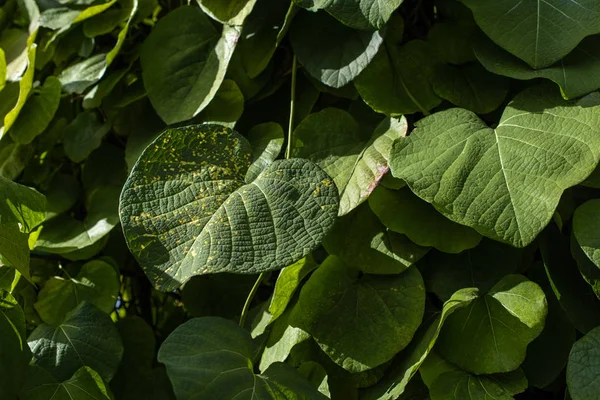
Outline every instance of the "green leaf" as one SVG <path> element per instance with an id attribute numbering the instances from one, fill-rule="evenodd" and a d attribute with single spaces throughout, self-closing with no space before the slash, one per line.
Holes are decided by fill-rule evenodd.
<path id="1" fill-rule="evenodd" d="M 110 313 L 114 308 L 120 288 L 120 283 L 117 271 L 109 263 L 99 260 L 92 260 L 83 265 L 76 277 L 71 278 L 51 277 L 44 285 L 38 296 L 38 301 L 33 305 L 44 322 L 51 325 L 60 325 L 68 313 L 84 301 L 92 304 L 105 313 Z"/>
<path id="2" fill-rule="evenodd" d="M 386 43 L 380 47 L 379 51 L 370 63 L 355 80 L 354 84 L 363 100 L 376 111 L 391 116 L 421 112 L 427 115 L 428 111 L 440 104 L 441 100 L 435 93 L 430 82 L 434 74 L 436 66 L 439 62 L 426 42 L 418 40 L 413 40 L 399 47 L 394 44 Z"/>
<path id="3" fill-rule="evenodd" d="M 594 170 L 600 158 L 600 139 L 596 127 L 600 120 L 595 99 L 588 99 L 592 104 L 566 102 L 548 86 L 529 88 L 518 95 L 506 108 L 496 129 L 490 128 L 473 113 L 463 109 L 451 109 L 437 113 L 420 121 L 410 136 L 396 141 L 390 164 L 392 174 L 396 177 L 405 180 L 413 192 L 426 201 L 451 220 L 472 227 L 483 235 L 519 247 L 524 247 L 531 243 L 551 219 L 564 190 L 581 182 Z"/>
<path id="4" fill-rule="evenodd" d="M 248 78 L 253 79 L 258 77 L 267 67 L 274 54 L 276 49 L 286 32 L 291 20 L 297 9 L 289 1 L 271 0 L 260 0 L 256 4 L 252 12 L 245 21 L 239 41 L 236 47 L 236 54 L 233 59 L 237 58 Z"/>
<path id="5" fill-rule="evenodd" d="M 394 400 L 403 394 L 408 383 L 417 372 L 430 353 L 437 340 L 442 327 L 447 318 L 456 311 L 467 306 L 477 298 L 477 290 L 470 288 L 466 288 L 456 291 L 444 304 L 441 313 L 437 313 L 422 324 L 417 331 L 409 346 L 398 354 L 384 376 L 377 384 L 363 392 L 361 399 L 368 400 Z"/>
<path id="6" fill-rule="evenodd" d="M 395 190 L 379 187 L 369 198 L 370 207 L 384 225 L 392 231 L 406 235 L 413 242 L 421 246 L 431 246 L 448 253 L 458 253 L 478 245 L 481 239 L 481 235 L 471 228 L 458 224 L 446 218 L 431 206 L 414 195 L 407 189 Z"/>
<path id="7" fill-rule="evenodd" d="M 4 399 L 16 399 L 26 378 L 27 367 L 31 358 L 31 353 L 25 339 L 25 319 L 23 311 L 17 301 L 10 293 L 0 290 L 0 347 L 3 351 L 0 351 L 0 396 Z"/>
<path id="8" fill-rule="evenodd" d="M 436 94 L 442 98 L 447 100 L 459 107 L 465 108 L 479 114 L 483 114 L 490 113 L 501 105 L 508 92 L 509 86 L 509 80 L 501 76 L 490 73 L 477 62 L 473 62 L 463 66 L 457 67 L 445 64 L 438 66 L 432 79 L 433 88 Z"/>
<path id="9" fill-rule="evenodd" d="M 241 117 L 244 110 L 244 97 L 237 84 L 233 80 L 225 79 L 222 83 L 211 102 L 207 106 L 197 117 L 204 122 L 221 124 L 233 128 L 237 120 Z"/>
<path id="10" fill-rule="evenodd" d="M 442 357 L 468 371 L 477 374 L 490 374 L 511 371 L 519 367 L 525 358 L 527 345 L 537 337 L 543 329 L 547 310 L 547 305 L 544 293 L 539 286 L 520 275 L 507 275 L 485 295 L 474 301 L 467 307 L 457 311 L 447 320 L 440 335 L 436 349 Z"/>
<path id="11" fill-rule="evenodd" d="M 436 294 L 442 301 L 446 301 L 456 291 L 465 287 L 475 287 L 482 293 L 486 293 L 506 275 L 517 273 L 524 251 L 485 238 L 477 247 L 464 251 L 458 254 L 447 254 L 436 251 L 431 252 L 418 264 L 423 276 L 428 290 Z"/>
<path id="12" fill-rule="evenodd" d="M 600 327 L 596 327 L 589 332 L 575 343 L 570 353 L 567 368 L 567 374 L 566 378 L 569 392 L 573 400 L 584 400 L 592 398 L 597 395 L 600 388 L 600 382 L 598 379 L 598 369 L 600 366 Z"/>
<path id="13" fill-rule="evenodd" d="M 24 399 L 29 400 L 111 400 L 112 396 L 109 390 L 98 373 L 88 367 L 82 367 L 73 374 L 73 376 L 63 382 L 59 382 L 48 372 L 41 367 L 31 366 L 29 370 L 27 386 L 24 395 Z"/>
<path id="14" fill-rule="evenodd" d="M 296 157 L 306 158 L 319 164 L 334 180 L 340 192 L 340 215 L 344 215 L 351 211 L 367 199 L 384 175 L 389 169 L 388 162 L 394 140 L 406 134 L 407 124 L 405 118 L 397 119 L 387 118 L 383 120 L 373 133 L 372 137 L 368 140 L 353 117 L 345 111 L 334 108 L 327 108 L 304 119 L 295 130 L 293 134 L 295 141 L 292 154 Z"/>
<path id="15" fill-rule="evenodd" d="M 0 222 L 0 255 L 7 264 L 15 268 L 28 279 L 30 278 L 29 266 L 30 260 L 30 252 L 28 242 L 29 235 L 20 231 L 18 224 L 13 222 L 9 223 Z"/>
<path id="16" fill-rule="evenodd" d="M 195 399 L 219 399 L 241 397 L 245 393 L 252 394 L 254 399 L 325 399 L 320 393 L 291 367 L 285 364 L 276 364 L 260 375 L 254 374 L 252 364 L 252 342 L 249 333 L 230 321 L 219 318 L 208 317 L 193 319 L 179 326 L 163 343 L 159 351 L 158 360 L 165 364 L 178 400 Z"/>
<path id="17" fill-rule="evenodd" d="M 388 361 L 410 342 L 423 317 L 425 294 L 424 286 L 420 274 L 416 268 L 411 268 L 399 275 L 378 276 L 374 275 L 360 275 L 359 270 L 348 266 L 335 256 L 329 256 L 311 276 L 301 290 L 299 299 L 290 316 L 290 324 L 309 332 L 322 349 L 334 362 L 351 372 L 361 372 L 375 367 Z"/>
<path id="18" fill-rule="evenodd" d="M 56 326 L 52 326 L 45 324 L 39 325 L 31 334 L 27 340 L 33 354 L 33 363 L 47 370 L 59 381 L 66 380 L 80 368 L 86 366 L 95 370 L 104 380 L 109 381 L 114 375 L 119 365 L 123 352 L 123 346 L 118 332 L 110 317 L 102 311 L 90 304 L 84 302 L 69 314 L 64 322 Z"/>
<path id="19" fill-rule="evenodd" d="M 419 246 L 410 241 L 406 236 L 390 230 L 383 226 L 366 204 L 359 207 L 353 212 L 338 219 L 333 229 L 322 244 L 329 253 L 337 256 L 347 264 L 354 266 L 367 273 L 376 274 L 396 274 L 404 271 L 420 259 L 428 252 L 429 248 Z"/>
<path id="20" fill-rule="evenodd" d="M 216 30 L 209 19 L 199 8 L 185 6 L 176 9 L 160 20 L 143 44 L 140 57 L 144 84 L 153 106 L 164 121 L 169 124 L 187 120 L 195 116 L 208 105 L 216 93 L 222 82 L 239 35 L 238 29 L 225 26 L 221 34 Z"/>
<path id="21" fill-rule="evenodd" d="M 285 311 L 304 278 L 318 267 L 312 256 L 308 256 L 291 265 L 286 267 L 281 270 L 277 279 L 269 305 L 268 310 L 271 315 L 271 322 L 280 317 Z"/>
<path id="22" fill-rule="evenodd" d="M 323 83 L 335 88 L 340 88 L 353 81 L 367 66 L 375 56 L 383 42 L 383 37 L 379 31 L 372 32 L 355 30 L 341 24 L 324 12 L 301 12 L 295 19 L 290 31 L 290 38 L 294 52 L 299 61 L 309 74 Z"/>
<path id="23" fill-rule="evenodd" d="M 522 392 L 526 389 L 528 384 L 525 376 L 521 370 L 517 370 L 509 373 L 489 375 L 473 375 L 464 371 L 456 371 L 446 372 L 440 375 L 433 383 L 430 388 L 430 395 L 432 400 L 452 400 L 457 399 L 482 400 L 494 399 L 499 400 L 512 400 L 514 395 Z"/>
<path id="24" fill-rule="evenodd" d="M 0 213 L 3 223 L 7 223 L 16 222 L 20 224 L 21 231 L 26 232 L 31 232 L 35 227 L 43 222 L 45 218 L 46 200 L 45 196 L 33 189 L 0 177 Z"/>
<path id="25" fill-rule="evenodd" d="M 130 249 L 157 288 L 164 290 L 174 289 L 194 275 L 219 272 L 230 272 L 251 274 L 278 269 L 296 262 L 318 246 L 333 225 L 338 209 L 337 189 L 329 177 L 315 164 L 301 159 L 276 161 L 261 173 L 253 182 L 246 184 L 245 180 L 252 152 L 249 143 L 236 132 L 218 125 L 197 125 L 166 130 L 143 153 L 124 186 L 120 202 L 121 223 Z"/>
<path id="26" fill-rule="evenodd" d="M 197 0 L 200 7 L 210 17 L 223 24 L 232 25 L 242 25 L 245 19 L 251 12 L 257 0 Z"/>
<path id="27" fill-rule="evenodd" d="M 0 141 L 0 176 L 10 180 L 17 178 L 23 171 L 33 155 L 34 149 L 32 145 L 23 145 L 15 143 L 10 137 L 10 135 L 5 135 Z"/>
<path id="28" fill-rule="evenodd" d="M 463 4 L 470 8 L 478 25 L 491 39 L 506 50 L 520 58 L 536 69 L 546 67 L 553 64 L 571 52 L 584 37 L 600 32 L 597 22 L 600 17 L 600 5 L 594 0 L 579 0 L 575 2 L 523 2 L 516 0 L 510 0 L 502 2 L 491 0 L 462 0 Z"/>
<path id="29" fill-rule="evenodd" d="M 256 179 L 261 172 L 274 162 L 281 152 L 284 142 L 284 135 L 283 128 L 278 123 L 272 122 L 266 122 L 252 127 L 248 133 L 247 138 L 252 148 L 252 157 L 253 161 L 247 172 L 246 178 L 246 182 L 251 182 Z"/>
<path id="30" fill-rule="evenodd" d="M 63 141 L 65 152 L 72 161 L 78 163 L 83 161 L 96 149 L 100 146 L 103 138 L 110 130 L 110 124 L 99 121 L 97 114 L 92 111 L 81 112 L 64 130 L 63 135 Z"/>
<path id="31" fill-rule="evenodd" d="M 274 322 L 271 328 L 260 359 L 259 369 L 262 373 L 275 363 L 280 362 L 285 362 L 288 358 L 292 350 L 299 344 L 311 339 L 311 335 L 301 328 L 289 324 L 289 319 L 293 308 L 282 314 L 281 317 Z"/>
<path id="32" fill-rule="evenodd" d="M 68 28 L 72 25 L 84 21 L 101 13 L 108 9 L 118 1 L 116 0 L 106 1 L 106 2 L 81 9 L 82 8 L 58 7 L 50 8 L 43 11 L 40 16 L 40 26 L 54 30 Z"/>
<path id="33" fill-rule="evenodd" d="M 512 55 L 490 41 L 482 38 L 474 42 L 474 51 L 480 63 L 488 70 L 494 73 L 516 79 L 525 80 L 540 78 L 549 79 L 560 86 L 562 95 L 568 99 L 576 98 L 600 88 L 600 49 L 600 35 L 595 35 L 586 38 L 574 49 L 561 60 L 547 67 L 539 69 L 534 69 L 518 58 Z"/>
<path id="34" fill-rule="evenodd" d="M 19 114 L 10 132 L 12 138 L 16 143 L 27 144 L 44 131 L 54 116 L 58 108 L 60 98 L 61 86 L 59 81 L 55 77 L 51 76 L 46 79 L 44 84 L 37 93 L 35 92 L 30 96 Z"/>
<path id="35" fill-rule="evenodd" d="M 382 28 L 390 18 L 392 14 L 401 4 L 403 0 L 293 0 L 301 6 L 313 10 L 324 9 L 345 24 L 355 29 L 368 30 L 374 30 Z"/>
<path id="36" fill-rule="evenodd" d="M 45 194 L 47 199 L 46 221 L 70 210 L 77 202 L 80 196 L 80 183 L 73 175 L 63 174 L 60 173 L 55 175 L 49 185 L 48 189 Z"/>
<path id="37" fill-rule="evenodd" d="M 27 68 L 24 73 L 19 82 L 19 93 L 17 101 L 9 112 L 5 114 L 3 127 L 0 127 L 0 138 L 7 133 L 14 123 L 25 104 L 33 86 L 34 70 L 37 45 L 35 43 L 35 39 L 37 35 L 37 29 L 31 34 L 30 34 L 27 40 Z"/>
<path id="38" fill-rule="evenodd" d="M 570 245 L 572 257 L 575 259 L 580 273 L 583 278 L 590 286 L 596 296 L 600 299 L 600 268 L 588 257 L 586 253 L 576 240 L 574 234 L 571 235 Z"/>

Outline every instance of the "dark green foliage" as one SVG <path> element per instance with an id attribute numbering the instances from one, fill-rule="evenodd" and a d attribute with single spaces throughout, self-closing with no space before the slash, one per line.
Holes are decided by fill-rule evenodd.
<path id="1" fill-rule="evenodd" d="M 600 5 L 599 1 L 433 0 L 0 0 L 0 400 L 268 400 L 459 400 L 600 399 Z"/>

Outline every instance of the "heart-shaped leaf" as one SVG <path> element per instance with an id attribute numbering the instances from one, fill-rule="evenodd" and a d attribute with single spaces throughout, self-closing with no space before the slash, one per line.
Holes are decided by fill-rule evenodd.
<path id="1" fill-rule="evenodd" d="M 507 275 L 485 295 L 474 301 L 467 307 L 457 311 L 448 318 L 441 331 L 436 350 L 447 360 L 470 372 L 477 374 L 489 374 L 512 371 L 520 366 L 525 358 L 527 345 L 537 337 L 543 329 L 547 310 L 547 305 L 544 293 L 539 286 L 520 275 Z"/>
<path id="2" fill-rule="evenodd" d="M 577 242 L 590 260 L 600 269 L 600 240 L 598 223 L 600 220 L 600 199 L 594 199 L 588 201 L 576 209 L 573 218 L 573 234 Z"/>
<path id="3" fill-rule="evenodd" d="M 472 112 L 462 109 L 451 109 L 437 113 L 420 121 L 411 135 L 395 142 L 390 165 L 393 175 L 406 181 L 413 192 L 435 206 L 437 210 L 453 221 L 472 227 L 485 236 L 520 247 L 528 246 L 550 221 L 564 190 L 581 182 L 594 170 L 600 158 L 600 108 L 597 96 L 583 99 L 578 103 L 564 101 L 551 86 L 529 88 L 517 96 L 506 108 L 496 129 L 490 128 Z"/>
<path id="4" fill-rule="evenodd" d="M 348 266 L 335 256 L 329 256 L 313 274 L 301 290 L 299 299 L 290 316 L 290 324 L 310 333 L 322 349 L 336 363 L 351 372 L 362 372 L 376 367 L 388 361 L 410 342 L 423 317 L 425 297 L 425 289 L 419 271 L 413 267 L 398 275 L 361 275 L 358 269 Z"/>
<path id="5" fill-rule="evenodd" d="M 252 398 L 257 400 L 294 399 L 318 400 L 325 399 L 314 387 L 287 364 L 274 364 L 260 376 L 254 373 L 252 364 L 253 350 L 251 335 L 231 321 L 220 318 L 206 317 L 193 319 L 179 326 L 163 343 L 159 351 L 158 360 L 165 364 L 178 400 L 197 399 L 224 399 L 245 398 L 242 393 L 252 394 Z"/>
<path id="6" fill-rule="evenodd" d="M 38 295 L 38 301 L 33 305 L 43 321 L 52 325 L 59 325 L 64 319 L 67 314 L 83 301 L 87 301 L 106 313 L 112 311 L 115 305 L 120 286 L 118 273 L 113 266 L 102 260 L 92 260 L 82 266 L 77 276 L 72 278 L 53 277 L 48 280 Z"/>
<path id="7" fill-rule="evenodd" d="M 118 368 L 123 352 L 123 346 L 118 331 L 108 315 L 89 303 L 82 303 L 68 315 L 64 322 L 56 326 L 41 324 L 32 332 L 28 339 L 29 345 L 33 354 L 33 363 L 49 371 L 54 377 L 60 381 L 68 379 L 83 366 L 88 366 L 98 372 L 101 377 L 107 381 L 113 377 Z"/>
<path id="8" fill-rule="evenodd" d="M 144 151 L 123 188 L 120 204 L 120 218 L 129 247 L 157 288 L 164 290 L 174 289 L 194 275 L 221 272 L 254 274 L 265 271 L 280 269 L 297 261 L 317 247 L 333 225 L 338 211 L 338 197 L 336 185 L 317 165 L 307 160 L 297 159 L 276 161 L 268 167 L 252 182 L 245 183 L 246 173 L 251 164 L 252 147 L 242 136 L 226 127 L 215 125 L 199 125 L 167 130 Z"/>

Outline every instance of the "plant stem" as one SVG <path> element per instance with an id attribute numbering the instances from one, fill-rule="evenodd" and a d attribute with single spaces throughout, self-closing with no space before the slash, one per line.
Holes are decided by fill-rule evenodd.
<path id="1" fill-rule="evenodd" d="M 252 301 L 264 277 L 264 272 L 259 275 L 248 296 L 243 307 L 239 322 L 239 326 L 243 328 L 245 323 L 246 318 Z"/>
<path id="2" fill-rule="evenodd" d="M 297 64 L 297 60 L 295 55 L 293 56 L 292 69 L 291 94 L 290 107 L 290 112 L 288 130 L 287 144 L 285 154 L 285 159 L 289 159 L 291 155 L 292 143 L 292 136 L 294 125 L 295 99 L 296 86 Z"/>

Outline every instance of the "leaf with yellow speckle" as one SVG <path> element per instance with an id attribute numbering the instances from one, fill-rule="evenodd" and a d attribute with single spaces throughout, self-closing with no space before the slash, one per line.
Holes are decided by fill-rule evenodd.
<path id="1" fill-rule="evenodd" d="M 275 161 L 251 182 L 245 183 L 246 173 L 252 162 L 252 149 L 248 141 L 236 132 L 223 126 L 206 124 L 168 129 L 144 150 L 123 189 L 120 201 L 120 218 L 129 248 L 156 287 L 162 290 L 173 290 L 195 275 L 223 272 L 250 274 L 280 269 L 297 261 L 316 248 L 332 227 L 338 211 L 338 192 L 333 180 L 317 165 L 307 160 L 297 159 Z"/>

